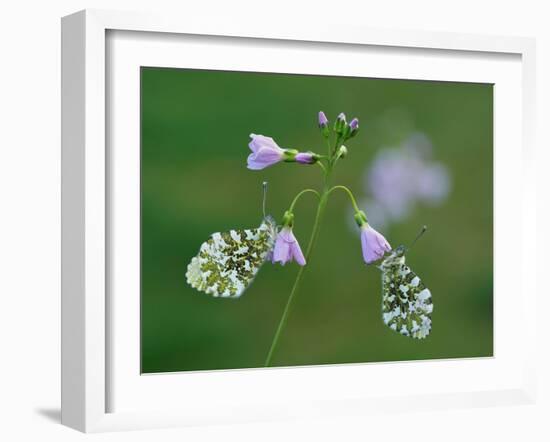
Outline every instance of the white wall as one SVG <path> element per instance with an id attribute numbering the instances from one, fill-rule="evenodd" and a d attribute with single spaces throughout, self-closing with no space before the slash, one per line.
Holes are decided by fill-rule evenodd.
<path id="1" fill-rule="evenodd" d="M 236 14 L 249 16 L 251 20 L 284 21 L 287 16 L 325 26 L 337 22 L 387 28 L 400 28 L 533 36 L 538 38 L 538 97 L 539 146 L 550 147 L 547 123 L 550 119 L 550 47 L 549 14 L 544 7 L 545 1 L 497 1 L 465 0 L 446 2 L 441 0 L 325 1 L 278 0 L 269 2 L 237 0 L 176 1 L 144 0 L 61 0 L 43 1 L 22 0 L 3 3 L 0 12 L 0 153 L 0 300 L 0 439 L 7 441 L 30 440 L 82 440 L 85 436 L 57 424 L 59 414 L 60 230 L 60 17 L 85 7 L 136 10 L 161 10 L 165 8 L 180 14 L 198 13 L 230 16 Z M 446 441 L 489 438 L 496 440 L 548 440 L 550 433 L 545 421 L 550 415 L 549 327 L 541 323 L 541 400 L 538 406 L 451 411 L 393 416 L 382 415 L 363 419 L 342 419 L 326 422 L 306 422 L 110 434 L 94 436 L 95 440 L 235 440 L 312 440 L 354 440 L 373 439 L 434 440 L 442 438 Z M 539 270 L 542 277 L 548 259 L 542 251 L 548 244 L 548 234 L 542 229 L 549 221 L 547 205 L 539 217 Z M 548 153 L 544 151 L 539 159 L 540 185 L 548 187 Z M 548 311 L 548 285 L 541 281 L 542 312 Z M 513 229 L 513 213 L 518 210 L 511 201 L 510 229 Z"/>

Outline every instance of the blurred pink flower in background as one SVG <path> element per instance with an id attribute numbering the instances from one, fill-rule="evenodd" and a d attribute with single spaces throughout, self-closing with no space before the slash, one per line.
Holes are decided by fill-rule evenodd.
<path id="1" fill-rule="evenodd" d="M 362 205 L 368 209 L 369 221 L 381 228 L 395 222 L 403 221 L 410 215 L 418 204 L 423 204 L 434 206 L 441 204 L 449 195 L 451 188 L 451 179 L 447 167 L 442 163 L 432 160 L 432 145 L 427 136 L 421 133 L 413 133 L 399 145 L 394 147 L 387 147 L 380 149 L 366 170 L 364 182 L 364 186 L 367 196 Z"/>

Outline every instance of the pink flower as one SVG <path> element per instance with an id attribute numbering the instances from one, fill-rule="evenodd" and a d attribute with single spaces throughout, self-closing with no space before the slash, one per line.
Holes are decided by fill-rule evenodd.
<path id="1" fill-rule="evenodd" d="M 285 152 L 285 150 L 279 147 L 272 138 L 261 135 L 250 134 L 251 140 L 249 147 L 252 152 L 248 157 L 247 164 L 248 162 L 248 168 L 252 170 L 260 170 L 277 163 L 283 160 Z"/>
<path id="2" fill-rule="evenodd" d="M 378 232 L 365 222 L 361 227 L 361 241 L 363 257 L 364 260 L 368 265 L 382 258 L 385 252 L 391 251 L 391 247 L 390 245 L 383 235 Z"/>
<path id="3" fill-rule="evenodd" d="M 305 259 L 298 242 L 291 228 L 285 225 L 281 230 L 277 236 L 273 252 L 272 261 L 274 263 L 279 262 L 283 265 L 292 260 L 296 261 L 299 265 L 304 266 L 306 263 Z"/>

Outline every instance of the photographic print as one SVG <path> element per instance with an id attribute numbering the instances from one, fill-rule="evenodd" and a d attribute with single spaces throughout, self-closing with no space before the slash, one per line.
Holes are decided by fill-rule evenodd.
<path id="1" fill-rule="evenodd" d="M 483 357 L 493 356 L 493 84 L 141 67 L 141 373 L 146 373 Z"/>

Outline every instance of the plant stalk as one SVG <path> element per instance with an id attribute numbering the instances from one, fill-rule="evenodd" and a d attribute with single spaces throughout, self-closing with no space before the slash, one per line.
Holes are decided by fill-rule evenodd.
<path id="1" fill-rule="evenodd" d="M 268 354 L 264 366 L 267 367 L 271 366 L 274 353 L 276 349 L 282 332 L 286 325 L 291 307 L 300 283 L 303 274 L 310 261 L 313 248 L 320 230 L 321 221 L 327 204 L 329 193 L 328 176 L 327 174 L 325 181 L 325 185 L 320 198 L 312 231 L 306 251 L 306 265 L 301 267 L 298 272 L 281 318 L 274 337 Z"/>

